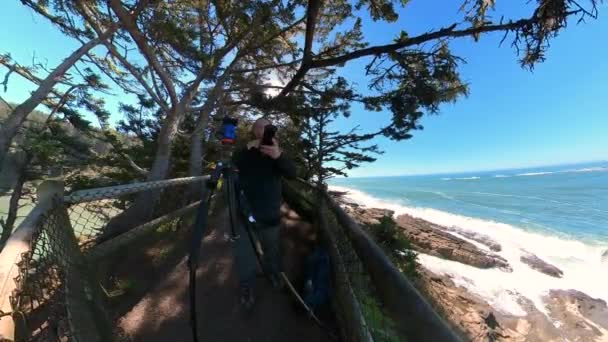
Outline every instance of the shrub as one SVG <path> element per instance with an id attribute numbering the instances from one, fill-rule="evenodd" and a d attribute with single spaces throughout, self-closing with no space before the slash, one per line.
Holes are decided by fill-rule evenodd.
<path id="1" fill-rule="evenodd" d="M 389 216 L 383 216 L 379 221 L 379 223 L 374 225 L 369 225 L 368 228 L 375 240 L 379 245 L 386 252 L 389 257 L 406 276 L 411 277 L 417 276 L 417 254 L 413 251 L 410 243 L 406 236 L 401 232 L 393 218 Z"/>

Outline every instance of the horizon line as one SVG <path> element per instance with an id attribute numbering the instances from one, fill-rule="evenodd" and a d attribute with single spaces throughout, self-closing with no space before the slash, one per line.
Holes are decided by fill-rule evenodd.
<path id="1" fill-rule="evenodd" d="M 595 160 L 572 162 L 568 162 L 553 164 L 547 164 L 535 166 L 513 167 L 500 168 L 484 169 L 461 171 L 446 171 L 427 173 L 397 174 L 399 175 L 382 175 L 360 176 L 336 177 L 333 179 L 356 178 L 372 178 L 395 177 L 418 176 L 426 176 L 462 174 L 471 173 L 482 172 L 503 171 L 522 170 L 536 168 L 551 167 L 555 167 L 571 165 L 587 164 L 594 163 L 608 163 L 608 159 L 604 160 Z"/>

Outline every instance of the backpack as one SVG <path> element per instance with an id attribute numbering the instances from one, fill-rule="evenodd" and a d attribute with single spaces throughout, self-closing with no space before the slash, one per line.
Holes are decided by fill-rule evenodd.
<path id="1" fill-rule="evenodd" d="M 328 302 L 330 294 L 330 278 L 331 268 L 329 256 L 325 250 L 318 246 L 305 258 L 304 278 L 304 284 L 303 299 L 308 306 L 314 311 L 315 311 L 323 305 Z"/>

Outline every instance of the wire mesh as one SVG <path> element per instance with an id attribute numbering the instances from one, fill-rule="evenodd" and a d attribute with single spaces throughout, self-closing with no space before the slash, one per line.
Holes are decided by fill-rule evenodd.
<path id="1" fill-rule="evenodd" d="M 199 199 L 190 194 L 197 193 L 192 189 L 200 189 L 206 177 L 188 177 L 175 181 L 151 182 L 123 187 L 112 187 L 88 190 L 66 196 L 73 203 L 69 208 L 69 216 L 80 247 L 85 251 L 99 243 L 98 238 L 105 236 L 109 229 L 118 227 L 125 231 L 137 225 L 154 219 L 192 203 Z M 137 202 L 139 207 L 136 214 L 127 216 Z"/>
<path id="2" fill-rule="evenodd" d="M 30 251 L 24 254 L 18 265 L 20 271 L 17 280 L 17 288 L 11 299 L 13 309 L 19 313 L 25 327 L 24 336 L 18 336 L 19 340 L 36 341 L 104 341 L 107 336 L 109 327 L 97 293 L 88 276 L 88 271 L 69 225 L 66 208 L 58 201 L 53 208 L 42 217 L 31 242 Z"/>
<path id="3" fill-rule="evenodd" d="M 364 339 L 368 331 L 374 341 L 380 341 L 393 342 L 400 341 L 395 329 L 395 322 L 389 317 L 380 300 L 375 287 L 359 256 L 356 252 L 347 234 L 338 222 L 334 214 L 324 204 L 322 213 L 327 221 L 327 227 L 330 231 L 338 254 L 340 266 L 335 268 L 333 272 L 337 272 L 335 278 L 338 282 L 334 285 L 342 287 L 350 288 L 357 302 L 362 318 L 359 323 L 361 327 L 351 327 L 350 330 L 359 329 Z"/>
<path id="4" fill-rule="evenodd" d="M 319 198 L 317 194 L 309 186 L 290 183 L 289 186 L 296 190 L 299 195 L 303 196 L 308 208 L 316 211 L 317 219 L 322 227 L 322 239 L 329 251 L 332 261 L 334 285 L 333 306 L 340 323 L 343 336 L 347 341 L 382 341 L 393 342 L 402 340 L 396 332 L 396 325 L 383 306 L 373 282 L 370 276 L 355 249 L 345 229 L 340 225 L 336 216 L 329 208 L 326 201 Z"/>
<path id="5" fill-rule="evenodd" d="M 114 329 L 104 307 L 105 303 L 97 272 L 92 272 L 92 260 L 84 255 L 97 243 L 96 238 L 105 232 L 112 220 L 132 208 L 138 198 L 150 214 L 145 221 L 132 222 L 135 227 L 159 218 L 160 223 L 173 226 L 180 224 L 182 217 L 187 211 L 191 213 L 194 207 L 184 208 L 198 200 L 193 194 L 198 193 L 206 177 L 190 177 L 190 178 L 126 186 L 86 190 L 77 196 L 64 196 L 65 202 L 60 198 L 55 198 L 52 207 L 37 220 L 30 243 L 29 251 L 23 254 L 16 265 L 19 271 L 16 280 L 16 288 L 10 297 L 17 328 L 17 340 L 32 341 L 83 341 L 88 342 L 117 340 Z"/>

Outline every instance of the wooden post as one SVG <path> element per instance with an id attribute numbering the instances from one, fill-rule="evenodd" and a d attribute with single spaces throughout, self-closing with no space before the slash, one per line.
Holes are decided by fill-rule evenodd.
<path id="1" fill-rule="evenodd" d="M 34 234 L 40 227 L 41 220 L 44 216 L 53 206 L 53 201 L 56 197 L 60 201 L 63 197 L 64 188 L 62 180 L 49 180 L 42 183 L 37 190 L 37 204 L 34 208 L 8 239 L 4 248 L 0 254 L 0 310 L 6 314 L 13 311 L 10 301 L 10 297 L 16 289 L 17 285 L 15 279 L 19 274 L 19 269 L 17 265 L 21 260 L 22 254 L 30 251 L 32 238 Z M 14 314 L 0 317 L 0 340 L 15 341 L 15 320 L 20 320 L 19 315 Z"/>

